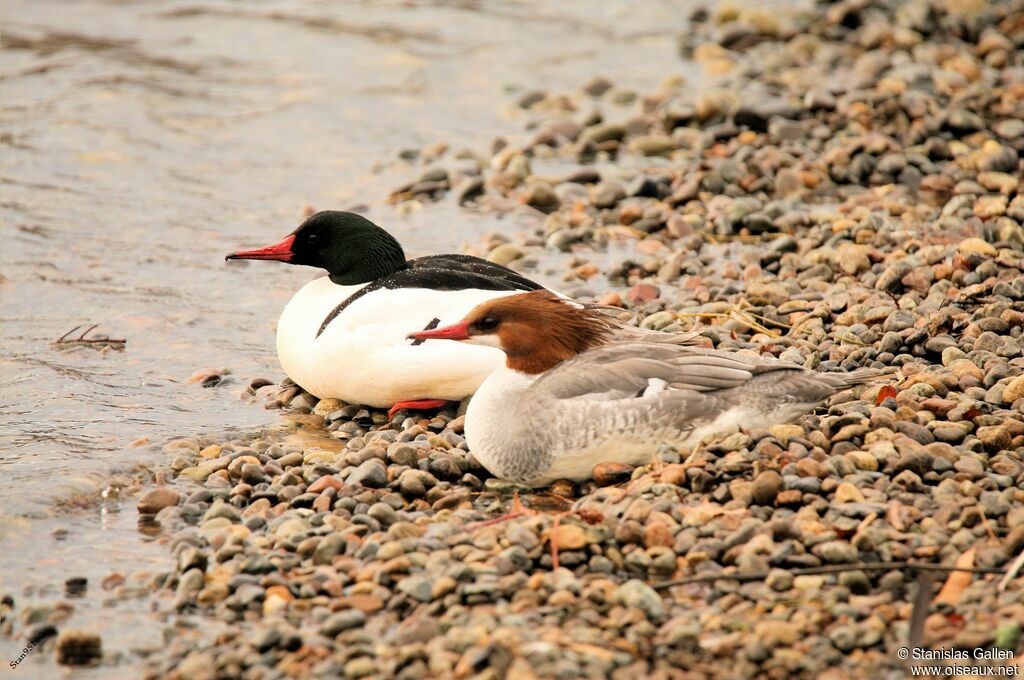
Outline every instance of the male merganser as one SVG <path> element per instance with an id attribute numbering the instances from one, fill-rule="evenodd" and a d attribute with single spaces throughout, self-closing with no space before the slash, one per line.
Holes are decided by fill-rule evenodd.
<path id="1" fill-rule="evenodd" d="M 487 378 L 469 403 L 464 430 L 470 450 L 479 462 L 495 476 L 530 486 L 544 486 L 558 479 L 581 481 L 591 478 L 595 465 L 606 461 L 637 465 L 649 463 L 662 443 L 689 449 L 707 436 L 737 426 L 757 428 L 794 419 L 838 391 L 877 376 L 881 372 L 865 368 L 844 374 L 815 372 L 781 360 L 659 342 L 618 341 L 609 335 L 607 326 L 591 310 L 574 308 L 545 290 L 483 302 L 455 325 L 412 333 L 412 339 L 453 339 L 503 350 L 507 362 Z"/>
<path id="2" fill-rule="evenodd" d="M 543 287 L 508 268 L 476 257 L 454 254 L 427 256 L 407 261 L 401 246 L 390 234 L 364 217 L 349 212 L 325 211 L 312 215 L 280 242 L 260 249 L 235 252 L 225 259 L 274 260 L 326 269 L 329 274 L 305 285 L 288 303 L 277 325 L 278 358 L 286 374 L 314 396 L 377 407 L 392 407 L 392 413 L 403 408 L 435 408 L 471 395 L 486 376 L 502 364 L 502 352 L 490 347 L 462 347 L 449 343 L 424 343 L 408 341 L 409 331 L 454 323 L 483 301 Z"/>

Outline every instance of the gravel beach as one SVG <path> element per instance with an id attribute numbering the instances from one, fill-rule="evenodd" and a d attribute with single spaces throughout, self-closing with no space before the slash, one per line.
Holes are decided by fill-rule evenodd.
<path id="1" fill-rule="evenodd" d="M 455 153 L 457 141 L 402 153 L 414 169 L 387 199 L 399 211 L 430 211 L 435 202 L 486 213 L 529 214 L 539 229 L 489 234 L 469 249 L 528 274 L 556 261 L 564 292 L 617 307 L 647 329 L 701 332 L 708 347 L 776 356 L 818 370 L 887 369 L 886 378 L 841 394 L 799 422 L 728 434 L 691 451 L 664 450 L 650 466 L 634 469 L 605 466 L 593 483 L 520 491 L 526 513 L 506 520 L 517 487 L 487 475 L 463 439 L 463 418 L 453 407 L 431 416 L 386 413 L 313 397 L 289 382 L 254 379 L 242 395 L 256 408 L 281 409 L 280 425 L 243 434 L 176 439 L 164 446 L 158 474 L 167 483 L 145 486 L 137 507 L 174 557 L 176 568 L 143 586 L 165 628 L 164 644 L 147 651 L 146 678 L 550 678 L 903 678 L 908 672 L 900 647 L 1004 649 L 1024 674 L 1024 576 L 1001 580 L 1024 550 L 1024 191 L 1024 2 L 846 0 L 805 10 L 752 10 L 726 5 L 695 13 L 678 49 L 717 84 L 696 96 L 677 78 L 650 92 L 633 92 L 597 75 L 572 92 L 525 91 L 512 101 L 523 130 L 498 136 L 489 149 Z M 4 633 L 51 650 L 62 664 L 96 664 L 103 653 L 100 635 L 34 620 L 10 596 L 4 603 Z M 899 565 L 908 561 L 991 572 L 930 572 Z"/>

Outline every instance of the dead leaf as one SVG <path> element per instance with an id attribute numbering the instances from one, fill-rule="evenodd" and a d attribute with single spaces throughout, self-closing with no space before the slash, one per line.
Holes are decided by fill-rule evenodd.
<path id="1" fill-rule="evenodd" d="M 963 593 L 972 581 L 973 576 L 970 572 L 960 571 L 951 572 L 940 591 L 934 600 L 933 604 L 945 603 L 954 606 L 958 604 Z M 955 566 L 961 568 L 973 568 L 976 551 L 973 547 L 960 555 L 955 562 Z"/>
<path id="2" fill-rule="evenodd" d="M 886 520 L 892 527 L 898 531 L 905 531 L 907 527 L 913 520 L 914 508 L 904 505 L 898 501 L 891 501 L 887 510 L 886 516 Z"/>
<path id="3" fill-rule="evenodd" d="M 881 387 L 875 400 L 875 405 L 879 407 L 888 397 L 896 398 L 897 394 L 896 388 L 890 385 L 886 385 Z"/>

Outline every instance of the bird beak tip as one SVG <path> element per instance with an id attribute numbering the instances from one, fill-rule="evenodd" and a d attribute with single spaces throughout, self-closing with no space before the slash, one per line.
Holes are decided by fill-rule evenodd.
<path id="1" fill-rule="evenodd" d="M 461 322 L 450 326 L 428 330 L 423 330 L 410 334 L 408 338 L 417 340 L 440 339 L 456 340 L 457 341 L 470 339 L 467 322 Z"/>

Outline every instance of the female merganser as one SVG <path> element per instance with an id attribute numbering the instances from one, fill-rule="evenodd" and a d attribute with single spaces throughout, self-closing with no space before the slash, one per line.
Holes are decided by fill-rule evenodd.
<path id="1" fill-rule="evenodd" d="M 470 450 L 479 462 L 495 476 L 530 486 L 544 486 L 559 478 L 580 481 L 591 478 L 595 465 L 606 461 L 637 465 L 648 463 L 663 443 L 690 448 L 707 436 L 737 425 L 752 429 L 794 419 L 834 393 L 881 374 L 870 368 L 843 374 L 815 372 L 781 360 L 658 342 L 617 341 L 609 336 L 608 327 L 591 310 L 574 308 L 545 290 L 483 302 L 457 324 L 411 334 L 416 339 L 449 339 L 502 349 L 507 363 L 489 376 L 470 401 L 464 429 Z"/>
<path id="2" fill-rule="evenodd" d="M 329 274 L 305 285 L 288 303 L 277 325 L 278 358 L 286 374 L 313 395 L 376 407 L 392 407 L 392 413 L 403 408 L 435 408 L 473 394 L 485 377 L 502 363 L 502 353 L 491 347 L 462 347 L 449 343 L 423 343 L 406 339 L 410 331 L 455 323 L 481 302 L 520 292 L 542 289 L 540 285 L 503 266 L 476 257 L 453 254 L 422 257 L 407 261 L 399 243 L 388 233 L 364 217 L 349 212 L 325 211 L 312 215 L 280 242 L 263 248 L 232 253 L 227 259 L 274 260 L 326 269 Z"/>

